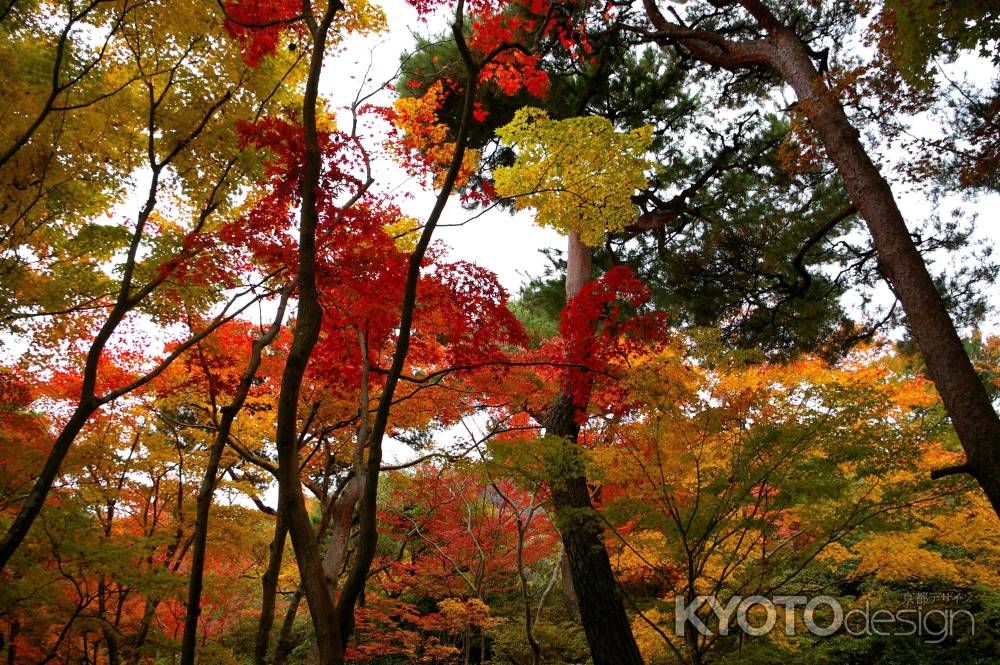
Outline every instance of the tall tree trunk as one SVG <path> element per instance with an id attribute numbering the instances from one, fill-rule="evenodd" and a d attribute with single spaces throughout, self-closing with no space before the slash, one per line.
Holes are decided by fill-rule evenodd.
<path id="1" fill-rule="evenodd" d="M 316 280 L 316 231 L 319 219 L 317 196 L 322 166 L 316 119 L 318 92 L 329 28 L 335 15 L 343 7 L 338 0 L 331 0 L 319 21 L 311 14 L 305 18 L 312 40 L 309 70 L 303 100 L 302 112 L 305 148 L 300 214 L 298 260 L 299 300 L 292 340 L 284 368 L 277 404 L 276 443 L 278 461 L 279 509 L 287 524 L 311 617 L 321 665 L 340 665 L 343 661 L 343 639 L 335 618 L 335 604 L 324 579 L 319 545 L 306 507 L 301 481 L 298 448 L 298 404 L 303 378 L 322 323 L 322 310 L 319 304 Z"/>
<path id="2" fill-rule="evenodd" d="M 905 223 L 889 185 L 869 156 L 839 101 L 827 88 L 799 37 L 783 26 L 769 28 L 777 53 L 776 67 L 797 95 L 801 109 L 822 141 L 829 157 L 836 167 L 853 202 L 866 222 L 878 255 L 879 266 L 903 306 L 908 326 L 921 353 L 967 456 L 968 464 L 963 470 L 976 477 L 996 512 L 1000 516 L 1000 421 L 956 331 L 941 294 L 934 283 Z"/>
<path id="3" fill-rule="evenodd" d="M 272 324 L 268 329 L 257 337 L 252 346 L 249 360 L 231 402 L 221 409 L 221 418 L 216 425 L 216 434 L 209 450 L 209 457 L 200 486 L 196 502 L 196 519 L 193 533 L 191 570 L 189 575 L 188 592 L 180 658 L 181 665 L 194 665 L 197 642 L 198 618 L 201 612 L 200 601 L 203 587 L 204 569 L 207 551 L 208 522 L 215 489 L 218 479 L 218 471 L 223 451 L 228 441 L 235 419 L 245 403 L 262 360 L 263 351 L 275 338 L 280 330 L 288 298 L 293 285 L 288 285 L 284 290 Z M 205 366 L 206 380 L 211 384 L 210 368 Z"/>
<path id="4" fill-rule="evenodd" d="M 580 616 L 595 665 L 642 665 L 643 661 L 634 638 L 605 545 L 602 525 L 593 506 L 585 473 L 582 452 L 578 443 L 579 427 L 576 416 L 579 407 L 574 402 L 572 387 L 563 385 L 554 405 L 543 423 L 547 436 L 558 437 L 562 442 L 558 463 L 552 464 L 546 473 L 551 485 L 552 503 L 578 605 Z M 568 303 L 591 278 L 590 252 L 581 242 L 577 233 L 571 232 L 569 238 L 566 289 Z"/>
<path id="5" fill-rule="evenodd" d="M 269 557 L 268 566 L 262 578 L 262 598 L 261 613 L 259 618 L 254 651 L 254 665 L 266 665 L 266 660 L 275 614 L 278 582 L 285 544 L 287 537 L 287 529 L 280 511 L 275 522 L 275 533 L 269 548 Z"/>
<path id="6" fill-rule="evenodd" d="M 910 329 L 968 458 L 966 464 L 934 472 L 933 477 L 962 472 L 975 476 L 996 511 L 1000 516 L 1000 421 L 974 369 L 944 303 L 907 228 L 890 187 L 867 152 L 837 96 L 831 91 L 813 61 L 808 48 L 793 30 L 781 23 L 760 0 L 734 0 L 715 4 L 742 5 L 767 33 L 767 39 L 731 42 L 720 34 L 670 23 L 658 9 L 654 0 L 644 0 L 644 7 L 661 44 L 679 44 L 707 63 L 733 70 L 756 66 L 768 67 L 782 76 L 798 97 L 798 108 L 806 116 L 840 175 L 849 196 L 868 226 L 881 269 L 903 307 Z"/>
<path id="7" fill-rule="evenodd" d="M 341 590 L 336 609 L 340 633 L 346 638 L 352 634 L 354 627 L 354 608 L 363 594 L 378 542 L 377 520 L 377 497 L 379 474 L 381 470 L 382 444 L 392 406 L 395 389 L 403 372 L 408 353 L 422 262 L 438 222 L 458 179 L 467 145 L 478 86 L 479 69 L 466 42 L 464 30 L 464 0 L 459 0 L 451 29 L 467 72 L 461 120 L 455 139 L 455 147 L 450 164 L 418 241 L 409 258 L 400 313 L 399 335 L 374 416 L 363 438 L 359 434 L 359 442 L 366 444 L 367 453 L 363 469 L 355 469 L 365 475 L 358 501 L 358 536 L 354 559 Z"/>

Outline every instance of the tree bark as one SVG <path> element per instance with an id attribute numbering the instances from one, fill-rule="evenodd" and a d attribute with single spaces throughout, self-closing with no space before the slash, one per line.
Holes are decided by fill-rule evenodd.
<path id="1" fill-rule="evenodd" d="M 542 424 L 547 436 L 561 438 L 561 448 L 557 463 L 551 464 L 547 474 L 551 487 L 552 503 L 578 605 L 580 617 L 591 652 L 594 665 L 642 665 L 643 661 L 636 643 L 604 542 L 602 525 L 593 506 L 585 473 L 582 452 L 578 443 L 579 427 L 576 416 L 579 407 L 574 402 L 572 387 L 563 385 L 554 405 Z M 591 278 L 590 251 L 581 243 L 578 233 L 570 232 L 567 256 L 566 298 L 569 302 Z"/>
<path id="2" fill-rule="evenodd" d="M 217 423 L 215 437 L 209 449 L 209 457 L 196 500 L 196 515 L 192 547 L 192 557 L 180 658 L 181 665 L 194 665 L 196 656 L 198 618 L 201 612 L 200 602 L 204 578 L 204 569 L 207 551 L 208 522 L 215 489 L 218 481 L 218 471 L 222 455 L 236 418 L 245 403 L 262 360 L 264 348 L 271 344 L 279 332 L 292 285 L 288 285 L 283 292 L 281 300 L 271 326 L 254 341 L 248 362 L 231 402 L 221 409 L 221 420 Z M 205 366 L 206 380 L 211 384 L 210 369 Z"/>
<path id="3" fill-rule="evenodd" d="M 568 612 L 573 619 L 579 621 L 580 617 L 579 602 L 573 585 L 572 574 L 568 559 L 563 548 L 560 548 L 559 571 L 559 575 L 561 579 L 561 589 L 564 603 Z"/>
<path id="4" fill-rule="evenodd" d="M 352 634 L 354 627 L 354 607 L 362 596 L 376 550 L 378 535 L 376 526 L 378 478 L 381 470 L 382 444 L 387 426 L 396 386 L 403 372 L 408 353 L 422 262 L 442 213 L 456 184 L 466 150 L 478 84 L 479 66 L 475 62 L 465 39 L 464 26 L 464 1 L 460 0 L 456 9 L 452 32 L 467 71 L 461 120 L 455 139 L 455 150 L 434 204 L 415 247 L 409 258 L 400 315 L 399 335 L 374 416 L 365 437 L 360 441 L 366 444 L 367 454 L 363 469 L 357 470 L 365 475 L 358 502 L 358 536 L 353 563 L 342 587 L 336 608 L 339 631 L 346 638 Z"/>
<path id="5" fill-rule="evenodd" d="M 262 578 L 262 598 L 261 613 L 259 618 L 254 650 L 254 665 L 266 665 L 271 633 L 274 624 L 277 595 L 277 590 L 283 554 L 287 537 L 287 530 L 280 512 L 276 519 L 274 536 L 269 548 L 269 557 L 268 566 Z"/>
<path id="6" fill-rule="evenodd" d="M 291 633 L 299 605 L 303 596 L 303 591 L 301 585 L 294 593 L 287 609 L 279 634 L 277 642 L 273 661 L 273 665 L 284 665 L 294 646 L 291 637 Z"/>
<path id="7" fill-rule="evenodd" d="M 360 473 L 349 480 L 340 495 L 335 498 L 330 510 L 330 538 L 323 561 L 324 573 L 331 587 L 334 588 L 346 562 L 354 511 L 365 484 L 365 476 Z"/>
<path id="8" fill-rule="evenodd" d="M 772 33 L 777 57 L 775 66 L 796 93 L 801 109 L 822 141 L 829 157 L 836 167 L 852 200 L 867 224 L 882 272 L 891 285 L 905 312 L 907 324 L 922 355 L 968 458 L 969 471 L 979 482 L 996 512 L 1000 516 L 1000 421 L 975 371 L 947 310 L 944 300 L 933 281 L 905 223 L 889 185 L 869 156 L 839 101 L 826 86 L 798 36 L 783 26 L 776 26 Z"/>
<path id="9" fill-rule="evenodd" d="M 324 579 L 319 545 L 306 507 L 301 481 L 298 448 L 298 402 L 304 375 L 313 349 L 318 339 L 323 315 L 319 302 L 316 279 L 316 234 L 319 218 L 317 197 L 322 165 L 316 118 L 318 91 L 328 33 L 335 14 L 343 7 L 337 0 L 331 0 L 319 22 L 311 15 L 305 18 L 313 42 L 302 110 L 305 150 L 301 198 L 298 257 L 299 302 L 292 340 L 284 368 L 277 404 L 275 445 L 277 449 L 279 494 L 278 507 L 285 520 L 292 543 L 317 642 L 320 665 L 339 665 L 343 664 L 344 642 L 335 617 L 335 604 Z"/>
<path id="10" fill-rule="evenodd" d="M 780 22 L 760 0 L 742 0 L 725 3 L 743 6 L 766 32 L 767 39 L 736 42 L 709 31 L 692 29 L 666 20 L 653 0 L 643 0 L 646 11 L 660 44 L 679 44 L 705 62 L 732 70 L 755 66 L 765 66 L 780 74 L 796 94 L 799 109 L 805 115 L 844 182 L 846 191 L 867 224 L 882 272 L 902 304 L 908 325 L 967 456 L 967 471 L 978 481 L 996 512 L 1000 516 L 1000 419 L 974 369 L 944 303 L 909 232 L 890 187 L 866 151 L 859 134 L 847 116 L 842 105 L 819 72 L 806 45 L 793 30 Z"/>

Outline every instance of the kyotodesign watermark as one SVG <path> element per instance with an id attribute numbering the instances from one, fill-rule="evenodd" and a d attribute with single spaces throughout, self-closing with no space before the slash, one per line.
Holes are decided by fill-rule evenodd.
<path id="1" fill-rule="evenodd" d="M 724 605 L 714 596 L 698 596 L 689 601 L 681 596 L 675 597 L 675 633 L 682 637 L 689 626 L 702 635 L 714 634 L 708 623 L 717 625 L 714 632 L 725 636 L 738 629 L 751 636 L 766 635 L 780 625 L 786 635 L 796 635 L 803 627 L 811 634 L 826 637 L 842 631 L 852 636 L 874 635 L 881 636 L 921 636 L 926 643 L 939 643 L 956 634 L 957 630 L 975 636 L 975 617 L 969 610 L 918 606 L 892 609 L 874 608 L 866 600 L 863 607 L 845 611 L 838 599 L 828 596 L 779 596 L 771 598 L 753 594 L 753 596 L 731 596 Z"/>

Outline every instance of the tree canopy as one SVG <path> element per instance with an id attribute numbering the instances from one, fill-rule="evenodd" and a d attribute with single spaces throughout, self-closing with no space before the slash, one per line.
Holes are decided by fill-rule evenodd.
<path id="1" fill-rule="evenodd" d="M 0 348 L 0 658 L 12 664 L 429 664 L 988 663 L 1000 658 L 1000 345 L 989 295 L 997 276 L 987 219 L 998 189 L 998 10 L 994 2 L 777 2 L 750 0 L 620 3 L 476 0 L 412 0 L 384 8 L 369 0 L 86 0 L 5 0 L 0 18 Z M 506 223 L 508 213 L 526 216 L 565 240 L 544 250 L 549 267 L 509 293 L 503 278 L 438 241 L 445 226 Z M 375 44 L 406 15 L 424 25 L 387 81 L 371 72 L 398 55 Z M 346 57 L 371 47 L 368 71 Z"/>

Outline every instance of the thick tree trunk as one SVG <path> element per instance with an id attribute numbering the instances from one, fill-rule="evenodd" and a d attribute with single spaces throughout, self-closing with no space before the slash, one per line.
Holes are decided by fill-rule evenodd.
<path id="1" fill-rule="evenodd" d="M 292 543 L 317 642 L 320 665 L 339 665 L 343 664 L 344 642 L 336 620 L 335 604 L 324 579 L 320 549 L 305 503 L 300 474 L 298 418 L 299 395 L 307 366 L 320 332 L 323 317 L 316 281 L 316 231 L 319 220 L 317 197 L 322 166 L 316 117 L 318 93 L 328 32 L 336 13 L 344 7 L 339 1 L 330 0 L 320 21 L 311 16 L 306 21 L 313 40 L 302 111 L 305 150 L 301 197 L 298 257 L 299 303 L 292 339 L 284 369 L 277 405 L 275 445 L 277 449 L 279 494 L 278 509 L 284 517 Z"/>
<path id="2" fill-rule="evenodd" d="M 795 92 L 801 109 L 822 141 L 828 156 L 836 167 L 853 202 L 866 222 L 876 249 L 881 270 L 891 284 L 905 311 L 907 323 L 955 428 L 968 459 L 967 471 L 977 479 L 998 515 L 1000 511 L 1000 421 L 959 337 L 944 303 L 908 230 L 889 185 L 869 156 L 839 101 L 827 88 L 800 39 L 785 26 L 775 25 L 769 28 L 776 52 L 775 66 Z"/>
<path id="3" fill-rule="evenodd" d="M 935 476 L 967 471 L 977 479 L 996 512 L 1000 516 L 1000 421 L 972 365 L 943 301 L 910 235 L 890 187 L 869 156 L 841 104 L 818 71 L 806 45 L 759 0 L 731 0 L 722 4 L 743 6 L 766 32 L 768 38 L 741 42 L 728 40 L 720 34 L 668 22 L 653 0 L 644 0 L 644 7 L 662 45 L 679 44 L 705 62 L 732 70 L 756 66 L 768 67 L 781 75 L 797 94 L 799 110 L 806 116 L 840 175 L 851 199 L 868 226 L 881 269 L 905 310 L 908 325 L 966 453 L 967 464 L 936 472 Z"/>
<path id="4" fill-rule="evenodd" d="M 573 398 L 574 391 L 568 386 L 562 386 L 560 394 L 543 424 L 547 436 L 558 437 L 563 441 L 558 461 L 548 469 L 553 507 L 577 601 L 580 617 L 595 665 L 642 665 L 643 661 L 634 638 L 605 545 L 602 525 L 592 503 L 578 440 L 579 428 L 576 419 L 577 406 Z M 567 301 L 571 300 L 591 278 L 590 254 L 575 232 L 569 236 L 567 276 Z"/>
<path id="5" fill-rule="evenodd" d="M 592 504 L 583 466 L 582 456 L 576 441 L 578 428 L 573 421 L 574 406 L 567 395 L 561 398 L 545 424 L 547 434 L 564 437 L 560 464 L 550 475 L 552 501 L 578 606 L 579 613 L 595 665 L 641 665 L 643 661 L 636 644 L 604 542 L 602 525 Z"/>

